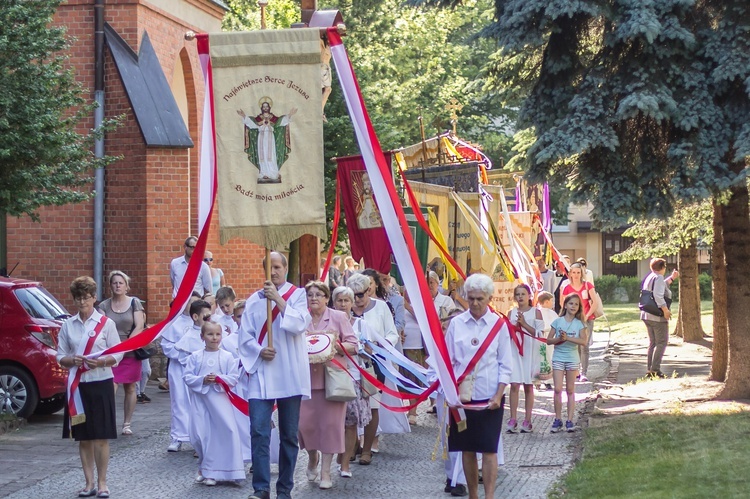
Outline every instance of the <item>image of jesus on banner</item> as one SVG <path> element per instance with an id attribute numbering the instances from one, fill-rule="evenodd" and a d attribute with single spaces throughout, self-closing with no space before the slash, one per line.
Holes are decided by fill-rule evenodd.
<path id="1" fill-rule="evenodd" d="M 258 101 L 261 113 L 253 117 L 248 117 L 242 109 L 237 110 L 237 114 L 241 117 L 244 127 L 244 147 L 249 161 L 259 170 L 258 177 L 258 183 L 281 183 L 280 169 L 288 158 L 291 151 L 290 142 L 290 125 L 292 116 L 297 112 L 297 108 L 291 108 L 287 115 L 277 116 L 271 112 L 273 102 L 270 97 L 265 96 Z"/>
<path id="2" fill-rule="evenodd" d="M 362 230 L 367 229 L 382 228 L 383 226 L 380 214 L 374 200 L 371 183 L 367 171 L 352 171 L 351 176 L 357 216 L 357 227 Z"/>

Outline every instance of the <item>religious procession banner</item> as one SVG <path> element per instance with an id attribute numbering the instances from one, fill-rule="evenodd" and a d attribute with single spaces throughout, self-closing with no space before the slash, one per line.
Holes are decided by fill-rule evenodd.
<path id="1" fill-rule="evenodd" d="M 363 259 L 366 267 L 371 268 L 385 274 L 389 273 L 391 268 L 391 248 L 375 198 L 371 180 L 361 155 L 342 158 L 336 158 L 337 164 L 338 185 L 341 190 L 340 194 L 343 203 L 352 256 L 358 262 Z M 385 160 L 389 163 L 390 158 L 387 152 Z"/>
<path id="2" fill-rule="evenodd" d="M 418 223 L 412 207 L 404 207 L 405 217 L 408 223 L 408 227 L 411 233 L 423 271 L 426 272 L 427 268 L 427 258 L 430 240 L 428 236 Z M 399 271 L 397 262 L 392 257 L 390 274 L 396 281 L 398 285 L 403 286 L 403 279 Z M 421 209 L 424 219 L 429 218 L 429 210 L 423 206 Z"/>
<path id="3" fill-rule="evenodd" d="M 326 238 L 323 163 L 323 128 L 321 70 L 321 42 L 318 29 L 267 30 L 210 34 L 210 55 L 213 83 L 213 110 L 215 117 L 216 157 L 218 169 L 218 189 L 220 238 L 222 245 L 234 237 L 240 237 L 268 248 L 280 249 L 305 234 Z"/>

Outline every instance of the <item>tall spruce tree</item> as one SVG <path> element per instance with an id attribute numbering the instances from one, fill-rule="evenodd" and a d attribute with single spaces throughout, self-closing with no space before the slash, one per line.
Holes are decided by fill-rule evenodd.
<path id="1" fill-rule="evenodd" d="M 504 95 L 512 93 L 526 97 L 518 118 L 522 127 L 533 127 L 537 138 L 528 151 L 528 178 L 568 186 L 573 201 L 593 203 L 593 217 L 605 225 L 619 224 L 640 217 L 667 217 L 673 212 L 676 199 L 696 201 L 729 191 L 729 200 L 723 212 L 723 233 L 726 257 L 728 297 L 729 362 L 723 397 L 750 398 L 750 331 L 746 328 L 750 318 L 750 221 L 748 212 L 747 159 L 750 154 L 750 5 L 744 0 L 496 0 L 496 19 L 483 32 L 496 39 L 500 48 L 488 67 L 486 90 Z"/>

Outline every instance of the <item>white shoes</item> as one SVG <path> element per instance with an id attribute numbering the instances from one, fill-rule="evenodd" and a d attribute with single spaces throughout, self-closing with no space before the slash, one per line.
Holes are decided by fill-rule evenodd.
<path id="1" fill-rule="evenodd" d="M 320 489 L 331 489 L 333 485 L 331 480 L 321 480 L 319 486 Z"/>
<path id="2" fill-rule="evenodd" d="M 316 455 L 316 463 L 313 469 L 308 466 L 306 469 L 306 474 L 308 481 L 315 481 L 318 476 L 318 469 L 320 466 L 322 458 L 321 454 L 318 452 Z"/>
<path id="3" fill-rule="evenodd" d="M 206 478 L 203 483 L 204 485 L 209 486 L 215 486 L 217 482 L 216 481 L 215 479 L 207 478 Z"/>
<path id="4" fill-rule="evenodd" d="M 170 444 L 167 449 L 167 452 L 176 452 L 180 451 L 183 443 L 176 440 L 172 440 Z"/>
<path id="5" fill-rule="evenodd" d="M 206 480 L 204 476 L 202 474 L 198 474 L 195 479 L 195 483 L 202 483 Z"/>

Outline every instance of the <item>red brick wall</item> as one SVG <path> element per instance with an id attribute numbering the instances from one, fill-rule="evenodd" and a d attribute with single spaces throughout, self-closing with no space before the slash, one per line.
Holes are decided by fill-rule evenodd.
<path id="1" fill-rule="evenodd" d="M 168 80 L 173 79 L 176 60 L 181 57 L 188 100 L 188 129 L 195 145 L 193 149 L 146 148 L 115 66 L 108 52 L 105 67 L 105 117 L 125 116 L 121 126 L 105 140 L 105 154 L 123 157 L 105 169 L 104 280 L 111 270 L 119 269 L 127 273 L 132 279 L 131 294 L 147 301 L 149 322 L 154 323 L 165 316 L 171 296 L 168 270 L 171 259 L 182 254 L 184 238 L 197 231 L 197 188 L 201 110 L 204 95 L 203 82 L 194 42 L 184 41 L 184 33 L 189 30 L 200 31 L 200 27 L 190 26 L 167 13 L 139 4 L 137 0 L 107 0 L 104 17 L 137 53 L 145 29 L 148 33 Z M 34 223 L 27 219 L 8 218 L 9 267 L 21 261 L 13 276 L 41 280 L 71 311 L 74 307 L 67 288 L 75 277 L 93 273 L 93 201 L 81 204 L 40 209 L 41 223 Z M 208 248 L 214 253 L 214 265 L 224 270 L 228 283 L 234 287 L 239 297 L 245 297 L 260 286 L 263 274 L 261 266 L 262 248 L 244 241 L 234 240 L 222 247 L 218 243 L 218 214 L 215 209 Z M 69 34 L 75 37 L 70 60 L 78 79 L 94 98 L 93 0 L 70 0 L 59 8 L 55 23 L 67 26 Z M 84 130 L 93 127 L 93 116 L 80 127 Z"/>

